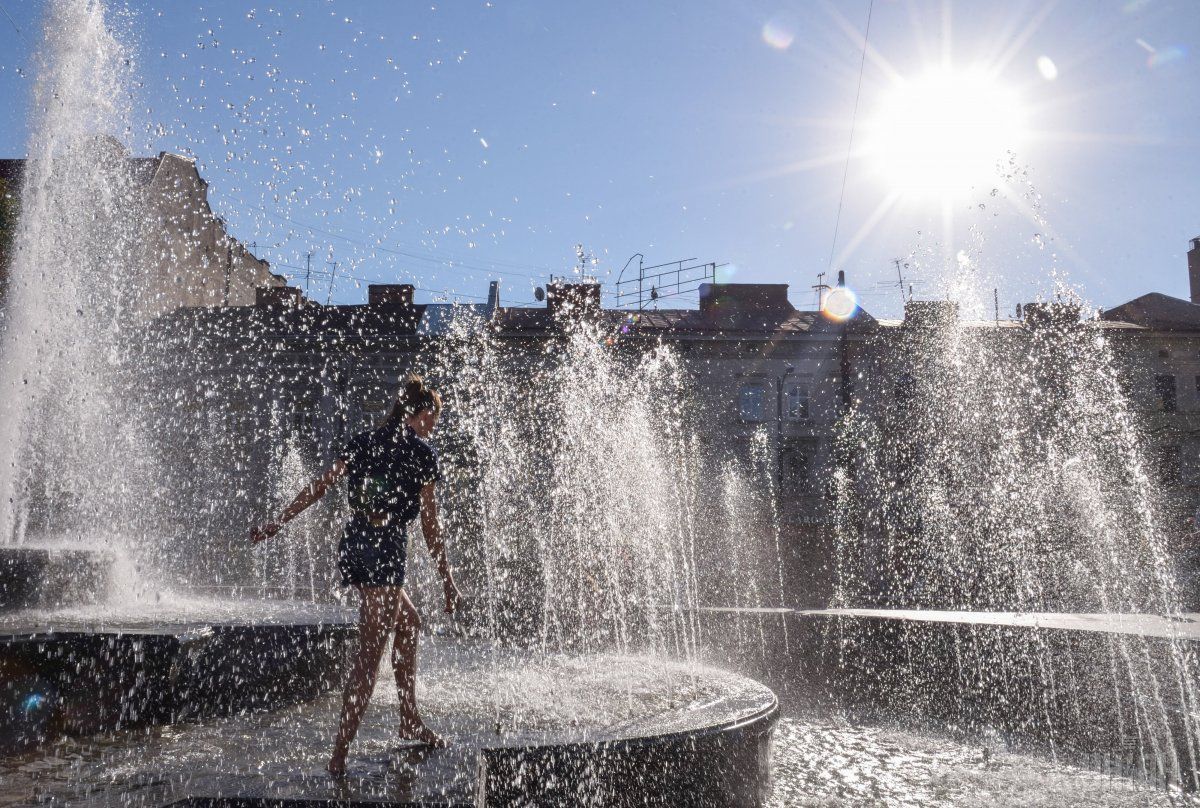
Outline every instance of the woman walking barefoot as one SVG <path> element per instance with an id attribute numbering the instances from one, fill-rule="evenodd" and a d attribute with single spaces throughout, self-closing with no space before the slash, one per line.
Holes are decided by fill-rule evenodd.
<path id="1" fill-rule="evenodd" d="M 351 514 L 338 548 L 338 566 L 345 584 L 357 588 L 360 595 L 359 646 L 345 688 L 340 724 L 327 770 L 336 777 L 344 775 L 347 755 L 373 691 L 380 659 L 389 635 L 393 638 L 392 663 L 399 700 L 399 737 L 434 746 L 445 745 L 440 737 L 422 721 L 417 709 L 415 693 L 415 665 L 420 618 L 403 588 L 406 564 L 407 525 L 419 515 L 426 543 L 442 577 L 446 613 L 454 613 L 461 599 L 453 579 L 438 519 L 435 484 L 441 477 L 436 454 L 427 442 L 441 412 L 441 397 L 416 375 L 408 377 L 383 427 L 356 435 L 326 472 L 304 488 L 275 522 L 268 522 L 251 530 L 252 542 L 264 541 L 324 495 L 342 476 L 348 476 L 348 494 Z"/>

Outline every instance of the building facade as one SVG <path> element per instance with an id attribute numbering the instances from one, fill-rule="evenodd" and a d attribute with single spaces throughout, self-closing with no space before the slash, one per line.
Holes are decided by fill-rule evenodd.
<path id="1" fill-rule="evenodd" d="M 134 241 L 138 254 L 130 257 L 140 263 L 142 287 L 137 297 L 138 314 L 146 320 L 180 307 L 253 306 L 257 288 L 282 286 L 286 280 L 272 273 L 268 262 L 259 258 L 229 232 L 225 222 L 212 209 L 208 200 L 208 184 L 200 175 L 193 159 L 162 151 L 155 157 L 124 157 L 130 179 L 132 209 L 139 211 Z M 10 248 L 19 217 L 21 186 L 25 165 L 24 159 L 1 159 L 0 164 L 0 307 L 7 281 Z"/>
<path id="2" fill-rule="evenodd" d="M 381 421 L 401 378 L 412 369 L 437 373 L 442 347 L 476 331 L 492 342 L 516 376 L 546 359 L 568 323 L 586 319 L 615 354 L 640 355 L 667 347 L 685 371 L 702 442 L 738 461 L 761 463 L 772 495 L 789 606 L 820 606 L 830 601 L 836 564 L 835 529 L 839 517 L 838 469 L 851 467 L 864 442 L 846 441 L 847 417 L 892 422 L 914 396 L 915 363 L 931 343 L 942 360 L 950 349 L 920 336 L 949 328 L 972 348 L 960 356 L 982 363 L 1011 363 L 1012 376 L 1047 390 L 1060 389 L 1076 366 L 1073 351 L 1100 338 L 1113 360 L 1138 428 L 1152 447 L 1155 479 L 1181 543 L 1200 491 L 1200 304 L 1150 295 L 1085 321 L 1071 305 L 1031 304 L 1017 320 L 961 322 L 952 303 L 910 303 L 902 320 L 879 320 L 860 310 L 844 322 L 791 306 L 785 285 L 711 284 L 703 288 L 698 309 L 614 310 L 601 308 L 598 284 L 552 284 L 543 307 L 503 307 L 494 286 L 487 305 L 415 304 L 412 285 L 371 285 L 365 304 L 324 306 L 305 300 L 297 288 L 260 288 L 252 306 L 213 305 L 212 287 L 198 298 L 202 305 L 185 305 L 156 319 L 162 338 L 164 390 L 177 392 L 158 404 L 170 421 L 187 412 L 189 427 L 174 431 L 172 452 L 179 457 L 217 456 L 220 481 L 190 487 L 196 494 L 211 487 L 232 492 L 221 509 L 208 508 L 209 532 L 227 533 L 256 519 L 271 496 L 268 467 L 282 442 L 290 439 L 314 471 L 329 464 L 350 435 Z M 991 444 L 957 448 L 963 455 L 985 458 L 1005 437 L 998 432 Z M 1070 334 L 1076 348 L 1046 346 L 1047 334 Z M 454 404 L 447 409 L 446 441 L 453 436 Z M 944 413 L 923 414 L 933 429 Z"/>

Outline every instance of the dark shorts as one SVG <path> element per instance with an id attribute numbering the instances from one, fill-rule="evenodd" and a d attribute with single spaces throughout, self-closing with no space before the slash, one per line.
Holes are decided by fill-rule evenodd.
<path id="1" fill-rule="evenodd" d="M 347 524 L 338 549 L 338 566 L 344 584 L 348 586 L 403 586 L 405 577 L 407 542 L 406 530 L 402 524 L 398 526 L 374 527 L 366 518 L 352 517 Z"/>

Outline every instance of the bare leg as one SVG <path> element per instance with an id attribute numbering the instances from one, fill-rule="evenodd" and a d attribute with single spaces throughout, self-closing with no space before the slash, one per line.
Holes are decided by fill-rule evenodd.
<path id="1" fill-rule="evenodd" d="M 435 746 L 443 746 L 445 741 L 425 725 L 417 709 L 415 688 L 416 658 L 420 624 L 420 617 L 407 594 L 401 591 L 392 651 L 392 662 L 399 702 L 399 733 L 402 738 L 418 741 Z"/>
<path id="2" fill-rule="evenodd" d="M 328 767 L 329 773 L 339 776 L 345 773 L 345 762 L 349 747 L 356 734 L 373 691 L 380 659 L 389 633 L 393 630 L 403 592 L 400 587 L 359 587 L 361 599 L 358 649 L 347 680 L 339 728 Z"/>

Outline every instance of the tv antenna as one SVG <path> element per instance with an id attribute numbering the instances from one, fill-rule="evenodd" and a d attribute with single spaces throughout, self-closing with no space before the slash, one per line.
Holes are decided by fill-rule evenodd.
<path id="1" fill-rule="evenodd" d="M 818 309 L 823 309 L 825 293 L 831 289 L 830 285 L 824 282 L 827 273 L 823 271 L 817 274 L 817 283 L 811 287 L 817 294 L 817 303 Z"/>
<path id="2" fill-rule="evenodd" d="M 698 290 L 702 283 L 715 283 L 717 264 L 713 262 L 699 263 L 697 258 L 690 258 L 649 266 L 644 265 L 644 256 L 639 252 L 629 258 L 618 277 L 616 284 L 616 307 L 632 306 L 636 303 L 637 310 L 643 310 L 648 303 L 656 303 L 661 299 L 681 296 Z M 636 258 L 636 277 L 631 271 Z"/>
<path id="3" fill-rule="evenodd" d="M 902 264 L 902 259 L 896 258 L 892 260 L 895 266 L 897 274 L 897 282 L 899 291 L 901 295 L 902 304 L 909 302 L 905 298 L 905 284 L 902 271 L 902 266 L 907 266 L 907 262 Z M 911 285 L 910 288 L 908 299 L 911 299 Z"/>

